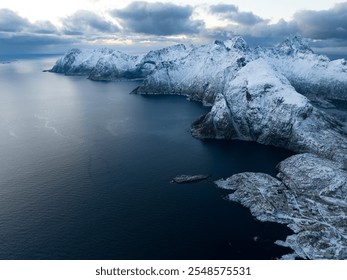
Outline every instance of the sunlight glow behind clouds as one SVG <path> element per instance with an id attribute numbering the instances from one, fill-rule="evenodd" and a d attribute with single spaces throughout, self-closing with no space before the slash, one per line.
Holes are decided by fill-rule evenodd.
<path id="1" fill-rule="evenodd" d="M 118 8 L 123 8 L 133 1 L 122 0 L 63 0 L 55 1 L 39 0 L 0 0 L 0 8 L 9 8 L 19 13 L 23 17 L 27 17 L 30 21 L 43 20 L 49 20 L 54 23 L 57 23 L 58 19 L 71 14 L 80 9 L 87 10 L 91 10 L 98 14 L 107 13 L 107 10 Z M 149 0 L 146 2 L 155 2 L 172 3 L 182 5 L 188 4 L 193 6 L 208 5 L 223 3 L 233 4 L 239 7 L 239 9 L 245 12 L 252 12 L 261 17 L 276 21 L 282 18 L 289 20 L 296 11 L 304 9 L 316 10 L 329 9 L 333 4 L 345 1 L 317 0 L 306 1 L 298 0 L 284 1 L 262 0 L 240 0 L 226 1 L 204 0 L 206 1 L 196 0 L 185 1 L 177 0 Z"/>
<path id="2" fill-rule="evenodd" d="M 314 43 L 320 42 L 321 47 L 343 47 L 347 45 L 347 20 L 343 11 L 347 6 L 347 0 L 342 1 L 320 0 L 311 1 L 293 0 L 289 1 L 257 0 L 205 0 L 201 1 L 195 0 L 186 1 L 176 0 L 137 0 L 143 1 L 141 7 L 141 2 L 120 0 L 62 0 L 58 1 L 36 0 L 0 0 L 0 31 L 0 51 L 11 52 L 32 47 L 32 52 L 57 48 L 61 51 L 73 46 L 112 45 L 116 48 L 120 46 L 145 47 L 143 46 L 161 47 L 178 43 L 206 43 L 216 39 L 224 39 L 232 34 L 244 36 L 252 44 L 277 43 L 290 34 L 300 34 L 311 40 L 315 39 Z M 335 4 L 343 2 L 340 6 Z"/>

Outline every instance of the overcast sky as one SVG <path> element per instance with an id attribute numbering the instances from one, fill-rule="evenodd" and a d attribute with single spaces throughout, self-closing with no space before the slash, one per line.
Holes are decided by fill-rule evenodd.
<path id="1" fill-rule="evenodd" d="M 0 0 L 0 54 L 23 53 L 61 53 L 73 47 L 93 47 L 106 46 L 130 52 L 140 52 L 177 43 L 203 43 L 210 42 L 214 39 L 224 39 L 233 35 L 241 35 L 252 45 L 268 45 L 279 42 L 291 34 L 298 34 L 308 39 L 316 51 L 326 53 L 347 54 L 347 1 L 321 0 L 310 1 L 296 0 L 285 1 L 255 0 L 213 1 L 208 0 L 204 1 L 191 0 L 187 1 L 143 1 L 87 0 L 54 1 L 32 0 Z"/>

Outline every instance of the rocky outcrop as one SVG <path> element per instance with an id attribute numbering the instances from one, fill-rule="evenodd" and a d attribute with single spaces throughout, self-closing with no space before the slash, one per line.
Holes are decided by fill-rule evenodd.
<path id="1" fill-rule="evenodd" d="M 184 183 L 191 183 L 200 181 L 208 179 L 212 175 L 179 175 L 172 179 L 171 183 L 183 184 Z"/>
<path id="2" fill-rule="evenodd" d="M 293 258 L 297 256 L 306 259 L 347 259 L 347 173 L 341 164 L 310 154 L 299 154 L 291 157 L 281 162 L 278 166 L 279 173 L 276 178 L 266 174 L 249 172 L 236 174 L 224 180 L 220 180 L 215 182 L 219 187 L 233 191 L 227 198 L 233 201 L 238 202 L 249 208 L 252 214 L 259 220 L 283 223 L 293 230 L 294 234 L 287 237 L 285 241 L 277 241 L 278 244 L 292 248 L 295 253 L 282 258 Z"/>

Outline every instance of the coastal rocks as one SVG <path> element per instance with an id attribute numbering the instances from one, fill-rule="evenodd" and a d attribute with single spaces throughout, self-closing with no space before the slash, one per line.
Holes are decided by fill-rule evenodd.
<path id="1" fill-rule="evenodd" d="M 233 201 L 238 202 L 249 208 L 252 214 L 259 220 L 283 223 L 293 230 L 294 234 L 287 237 L 286 241 L 278 241 L 277 244 L 292 248 L 296 254 L 282 258 L 292 258 L 296 256 L 306 259 L 347 259 L 347 173 L 341 164 L 310 154 L 300 154 L 291 157 L 281 162 L 278 166 L 279 173 L 276 179 L 267 174 L 247 172 L 233 175 L 225 180 L 215 181 L 218 187 L 234 191 L 227 198 Z"/>
<path id="2" fill-rule="evenodd" d="M 183 184 L 184 183 L 191 183 L 200 181 L 208 179 L 212 175 L 180 175 L 175 177 L 174 177 L 171 183 Z"/>

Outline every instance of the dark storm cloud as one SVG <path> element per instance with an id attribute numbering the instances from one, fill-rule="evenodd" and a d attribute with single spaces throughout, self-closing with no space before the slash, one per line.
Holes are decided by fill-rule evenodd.
<path id="1" fill-rule="evenodd" d="M 339 39 L 343 39 L 347 40 L 347 2 L 343 3 L 337 4 L 332 8 L 327 10 L 318 11 L 314 11 L 306 10 L 300 11 L 294 14 L 294 20 L 297 24 L 303 36 L 309 37 L 315 39 L 329 39 L 334 38 Z"/>
<path id="2" fill-rule="evenodd" d="M 230 4 L 218 4 L 216 5 L 212 5 L 210 8 L 210 13 L 218 15 L 221 19 L 226 19 L 238 24 L 250 26 L 253 25 L 260 23 L 266 23 L 269 21 L 258 16 L 251 12 L 241 12 L 237 6 Z"/>
<path id="3" fill-rule="evenodd" d="M 0 53 L 3 54 L 24 53 L 53 52 L 57 45 L 71 44 L 71 39 L 60 36 L 59 32 L 55 26 L 49 21 L 37 21 L 33 23 L 30 22 L 13 11 L 6 9 L 0 9 Z"/>
<path id="4" fill-rule="evenodd" d="M 219 18 L 231 22 L 227 27 L 223 27 L 227 34 L 241 35 L 253 46 L 258 45 L 267 46 L 281 41 L 291 34 L 301 35 L 310 41 L 310 45 L 318 52 L 320 50 L 332 53 L 337 52 L 346 54 L 347 48 L 347 2 L 335 4 L 331 9 L 317 11 L 311 10 L 303 10 L 295 13 L 292 20 L 286 21 L 282 19 L 275 23 L 270 24 L 268 21 L 252 13 L 242 12 L 236 6 L 229 4 L 220 4 L 210 6 L 209 12 Z M 208 37 L 212 37 L 216 34 L 223 36 L 222 28 L 210 30 Z"/>
<path id="5" fill-rule="evenodd" d="M 49 21 L 42 21 L 30 22 L 13 11 L 6 9 L 0 9 L 0 53 L 4 54 L 19 53 L 52 53 L 65 51 L 73 45 L 78 44 L 82 44 L 91 40 L 97 40 L 111 35 L 115 32 L 119 30 L 117 26 L 92 12 L 86 11 L 78 11 L 72 15 L 62 19 L 63 28 L 58 28 Z"/>
<path id="6" fill-rule="evenodd" d="M 233 13 L 229 15 L 229 19 L 237 23 L 244 25 L 254 25 L 259 23 L 268 22 L 268 20 L 263 19 L 260 17 L 256 15 L 251 12 L 240 12 L 236 13 Z"/>
<path id="7" fill-rule="evenodd" d="M 111 22 L 92 12 L 84 10 L 80 10 L 72 15 L 62 19 L 63 25 L 64 33 L 70 35 L 78 35 L 92 33 L 113 33 L 119 31 L 117 26 Z"/>
<path id="8" fill-rule="evenodd" d="M 58 32 L 57 28 L 50 22 L 48 21 L 43 21 L 39 20 L 41 21 L 37 21 L 31 26 L 31 30 L 33 33 L 44 34 L 57 34 Z"/>
<path id="9" fill-rule="evenodd" d="M 60 52 L 66 50 L 67 46 L 75 42 L 74 40 L 59 36 L 54 35 L 25 33 L 16 33 L 0 32 L 0 54 L 11 54 L 18 53 L 22 54 L 31 53 L 53 53 Z"/>
<path id="10" fill-rule="evenodd" d="M 166 35 L 191 34 L 198 33 L 204 26 L 203 21 L 193 20 L 191 19 L 193 8 L 189 6 L 179 6 L 174 4 L 157 2 L 155 3 L 150 3 L 138 1 L 139 2 L 133 2 L 123 9 L 117 9 L 110 12 L 112 16 L 120 20 L 124 28 L 137 33 L 140 33 L 165 36 Z"/>

